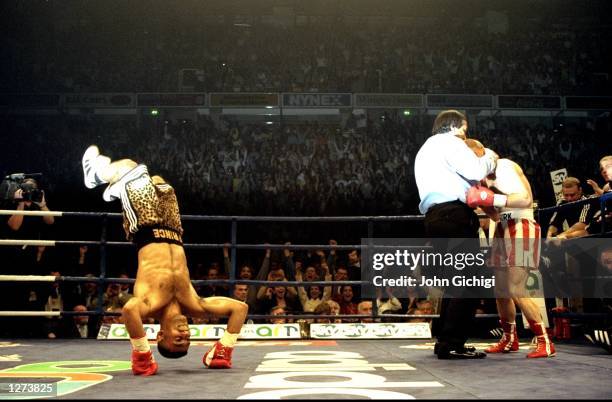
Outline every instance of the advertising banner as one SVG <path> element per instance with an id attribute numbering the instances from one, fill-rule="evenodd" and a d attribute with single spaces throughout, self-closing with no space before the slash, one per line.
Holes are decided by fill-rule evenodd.
<path id="1" fill-rule="evenodd" d="M 310 324 L 310 336 L 314 339 L 427 339 L 431 338 L 431 334 L 430 323 L 354 323 Z"/>
<path id="2" fill-rule="evenodd" d="M 276 339 L 301 339 L 300 329 L 299 324 L 246 324 L 242 328 L 239 339 L 253 339 L 257 340 Z M 218 339 L 222 336 L 226 329 L 226 325 L 189 325 L 190 328 L 191 340 L 205 340 Z M 129 340 L 129 336 L 123 324 L 102 325 L 97 339 L 116 340 Z M 157 324 L 143 324 L 145 331 L 148 340 L 155 340 L 160 326 Z"/>

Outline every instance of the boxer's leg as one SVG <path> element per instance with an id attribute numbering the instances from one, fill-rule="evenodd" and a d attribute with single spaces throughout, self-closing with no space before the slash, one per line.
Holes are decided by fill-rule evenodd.
<path id="1" fill-rule="evenodd" d="M 513 300 L 511 296 L 511 289 L 512 287 L 509 270 L 505 267 L 496 268 L 496 285 L 495 289 L 497 310 L 500 318 L 500 323 L 503 330 L 503 335 L 498 343 L 485 349 L 485 353 L 505 353 L 518 351 L 519 346 L 516 328 L 516 308 Z"/>
<path id="2" fill-rule="evenodd" d="M 129 159 L 124 159 L 113 162 L 108 156 L 102 155 L 96 145 L 91 145 L 85 152 L 82 159 L 82 163 L 84 174 L 85 185 L 90 189 L 103 184 L 114 183 L 119 180 L 122 176 L 137 166 L 137 163 Z"/>
<path id="3" fill-rule="evenodd" d="M 527 268 L 519 267 L 509 267 L 512 269 L 511 274 L 514 278 L 515 288 L 513 292 L 513 299 L 527 319 L 530 327 L 536 337 L 537 341 L 536 349 L 527 355 L 528 358 L 535 358 L 555 356 L 555 348 L 549 337 L 538 307 L 534 300 L 526 295 L 526 285 L 529 272 Z"/>
<path id="4" fill-rule="evenodd" d="M 211 368 L 231 368 L 231 355 L 243 324 L 248 313 L 248 304 L 226 297 L 208 297 L 210 298 L 200 299 L 200 305 L 203 312 L 210 312 L 216 315 L 229 316 L 227 330 L 219 341 L 204 355 L 203 360 L 204 365 Z"/>

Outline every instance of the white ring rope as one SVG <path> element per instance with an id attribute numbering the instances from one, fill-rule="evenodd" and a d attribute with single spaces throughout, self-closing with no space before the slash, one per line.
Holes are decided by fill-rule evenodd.
<path id="1" fill-rule="evenodd" d="M 61 217 L 64 213 L 61 211 L 41 211 L 19 210 L 0 210 L 0 215 L 12 215 L 35 216 L 56 216 Z"/>
<path id="2" fill-rule="evenodd" d="M 7 239 L 0 239 L 0 246 L 48 246 L 52 247 L 56 245 L 56 241 L 48 240 L 29 240 Z"/>
<path id="3" fill-rule="evenodd" d="M 52 275 L 43 276 L 31 275 L 0 275 L 0 281 L 19 282 L 27 281 L 30 282 L 55 282 L 57 279 L 57 277 Z"/>
<path id="4" fill-rule="evenodd" d="M 0 311 L 0 316 L 10 317 L 29 316 L 60 316 L 62 312 L 56 311 Z"/>

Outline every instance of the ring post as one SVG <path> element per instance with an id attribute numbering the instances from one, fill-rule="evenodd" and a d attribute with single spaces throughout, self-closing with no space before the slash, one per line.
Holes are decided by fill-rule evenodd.
<path id="1" fill-rule="evenodd" d="M 98 305 L 96 311 L 101 314 L 103 313 L 104 309 L 103 305 L 105 288 L 106 268 L 107 259 L 106 252 L 106 247 L 107 227 L 108 219 L 107 214 L 102 214 L 102 223 L 100 241 L 100 276 L 101 282 L 98 291 Z"/>
<path id="2" fill-rule="evenodd" d="M 611 193 L 609 193 L 601 196 L 600 196 L 601 218 L 602 219 L 601 232 L 602 236 L 606 231 L 606 218 L 605 220 L 607 210 L 607 206 L 606 202 L 612 198 L 610 194 Z"/>
<path id="3" fill-rule="evenodd" d="M 368 239 L 366 248 L 365 257 L 371 262 L 371 256 L 370 254 L 372 249 L 373 243 L 372 245 L 374 233 L 374 223 L 372 219 L 368 217 L 367 222 L 367 231 Z M 372 301 L 372 319 L 378 318 L 377 298 L 373 296 Z M 364 254 L 362 250 L 361 257 L 361 266 L 363 266 L 363 260 Z"/>
<path id="4" fill-rule="evenodd" d="M 236 277 L 236 253 L 237 231 L 237 221 L 234 217 L 231 222 L 231 271 L 229 274 L 229 278 L 232 284 Z"/>

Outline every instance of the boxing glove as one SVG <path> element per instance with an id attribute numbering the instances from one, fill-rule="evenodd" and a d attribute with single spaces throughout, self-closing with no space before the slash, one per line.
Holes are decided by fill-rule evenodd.
<path id="1" fill-rule="evenodd" d="M 492 206 L 500 208 L 506 206 L 507 196 L 495 193 L 489 189 L 480 185 L 476 185 L 469 188 L 466 194 L 466 202 L 469 207 L 474 208 L 479 206 L 484 207 L 492 207 Z"/>

